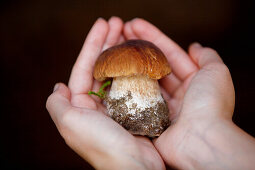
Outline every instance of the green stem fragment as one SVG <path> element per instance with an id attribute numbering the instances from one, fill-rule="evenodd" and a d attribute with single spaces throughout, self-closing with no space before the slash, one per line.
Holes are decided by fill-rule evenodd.
<path id="1" fill-rule="evenodd" d="M 105 98 L 106 91 L 104 91 L 104 88 L 110 85 L 111 83 L 111 81 L 106 81 L 100 88 L 98 92 L 97 93 L 92 91 L 89 91 L 88 94 L 91 95 L 95 95 L 103 99 L 104 98 Z"/>
<path id="2" fill-rule="evenodd" d="M 101 98 L 103 97 L 99 94 L 92 91 L 89 91 L 88 94 L 91 95 L 95 95 Z"/>

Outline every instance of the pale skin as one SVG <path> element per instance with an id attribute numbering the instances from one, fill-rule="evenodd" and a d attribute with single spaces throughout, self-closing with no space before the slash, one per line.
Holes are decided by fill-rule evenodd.
<path id="1" fill-rule="evenodd" d="M 235 97 L 233 83 L 228 69 L 215 50 L 193 43 L 186 52 L 172 40 L 165 35 L 157 28 L 143 19 L 135 19 L 124 24 L 119 17 L 111 17 L 108 22 L 103 19 L 98 19 L 90 31 L 88 35 L 72 71 L 68 87 L 62 83 L 56 84 L 54 91 L 47 100 L 47 108 L 60 133 L 69 146 L 96 169 L 165 169 L 165 164 L 180 169 L 253 169 L 255 157 L 255 139 L 235 125 L 232 121 Z M 132 135 L 108 116 L 100 98 L 86 94 L 91 90 L 97 91 L 101 84 L 94 80 L 92 74 L 94 64 L 98 56 L 104 49 L 120 43 L 127 39 L 144 39 L 152 42 L 164 52 L 172 68 L 173 73 L 160 80 L 163 95 L 168 104 L 170 111 L 169 116 L 173 123 L 161 136 L 151 141 L 145 137 Z"/>

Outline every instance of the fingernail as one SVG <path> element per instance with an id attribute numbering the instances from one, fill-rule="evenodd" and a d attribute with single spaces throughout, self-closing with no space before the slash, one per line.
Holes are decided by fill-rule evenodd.
<path id="1" fill-rule="evenodd" d="M 103 17 L 99 17 L 97 20 L 97 21 L 101 20 L 105 20 L 104 19 Z"/>
<path id="2" fill-rule="evenodd" d="M 201 48 L 202 47 L 200 43 L 196 42 L 194 42 L 192 46 L 196 48 Z"/>
<path id="3" fill-rule="evenodd" d="M 59 87 L 59 83 L 58 83 L 56 84 L 55 85 L 53 91 L 53 92 L 57 91 Z"/>
<path id="4" fill-rule="evenodd" d="M 108 19 L 110 20 L 114 18 L 119 18 L 116 16 L 112 16 Z"/>
<path id="5" fill-rule="evenodd" d="M 132 22 L 138 19 L 141 19 L 138 17 L 134 18 L 129 22 Z"/>

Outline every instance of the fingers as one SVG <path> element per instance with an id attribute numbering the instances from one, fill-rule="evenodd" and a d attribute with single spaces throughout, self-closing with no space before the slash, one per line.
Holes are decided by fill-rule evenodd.
<path id="1" fill-rule="evenodd" d="M 60 117 L 64 115 L 68 110 L 72 108 L 71 104 L 70 103 L 70 99 L 71 95 L 70 91 L 64 84 L 60 83 L 56 84 L 56 85 L 54 89 L 54 92 L 51 94 L 47 100 L 46 105 L 46 107 L 50 114 L 52 118 L 56 125 L 57 123 L 58 125 L 57 121 L 59 118 Z"/>
<path id="2" fill-rule="evenodd" d="M 167 76 L 160 80 L 160 83 L 163 88 L 172 96 L 173 94 L 176 90 L 181 84 L 182 82 L 173 74 L 171 74 Z"/>
<path id="3" fill-rule="evenodd" d="M 131 24 L 131 22 L 127 22 L 126 24 L 125 22 L 124 31 L 124 35 L 126 39 L 138 39 L 138 38 L 133 31 Z"/>
<path id="4" fill-rule="evenodd" d="M 219 63 L 224 64 L 222 60 L 216 51 L 210 48 L 204 48 L 198 43 L 193 43 L 189 48 L 189 53 L 194 62 L 201 68 L 207 65 L 207 64 L 214 63 Z"/>
<path id="5" fill-rule="evenodd" d="M 157 28 L 148 22 L 142 19 L 135 19 L 130 22 L 129 22 L 125 25 L 124 30 L 125 36 L 129 39 L 137 37 L 137 38 L 146 40 L 152 42 L 161 49 L 166 56 L 172 68 L 173 72 L 176 76 L 177 78 L 181 80 L 185 80 L 189 75 L 196 71 L 197 71 L 197 67 L 189 57 L 183 49 L 165 35 Z"/>
<path id="6" fill-rule="evenodd" d="M 124 36 L 122 35 L 120 35 L 119 39 L 117 44 L 121 44 L 122 43 L 126 40 Z"/>
<path id="7" fill-rule="evenodd" d="M 104 45 L 103 50 L 104 50 L 110 47 L 115 45 L 120 41 L 120 37 L 123 29 L 123 21 L 118 17 L 113 16 L 113 17 L 110 18 L 108 22 L 109 26 L 109 31 Z"/>
<path id="8" fill-rule="evenodd" d="M 123 21 L 118 17 L 113 16 L 113 17 L 110 18 L 108 22 L 109 26 L 109 29 L 105 43 L 103 47 L 102 51 L 110 47 L 123 42 L 124 40 L 123 36 L 122 35 L 123 25 Z M 97 81 L 94 81 L 93 85 L 91 90 L 96 91 L 98 91 L 101 86 L 102 83 Z M 101 99 L 97 97 L 91 96 L 95 101 L 100 102 L 101 100 Z"/>
<path id="9" fill-rule="evenodd" d="M 102 51 L 110 47 L 120 43 L 124 42 L 124 37 L 122 35 L 123 25 L 123 21 L 118 17 L 113 16 L 113 17 L 110 18 L 108 22 L 109 26 L 109 29 L 107 37 L 105 41 L 105 43 L 103 47 Z M 94 82 L 91 90 L 94 91 L 98 91 L 102 84 L 101 82 L 95 81 Z M 98 103 L 101 102 L 101 99 L 95 96 L 91 96 L 94 100 L 98 102 Z"/>
<path id="10" fill-rule="evenodd" d="M 109 28 L 108 24 L 107 23 L 104 19 L 99 18 L 95 23 L 89 33 L 86 39 L 81 51 L 75 64 L 72 71 L 69 82 L 69 87 L 73 95 L 74 94 L 81 94 L 88 93 L 89 89 L 90 91 L 92 86 L 93 80 L 93 74 L 92 76 L 94 64 L 102 49 L 106 39 Z"/>

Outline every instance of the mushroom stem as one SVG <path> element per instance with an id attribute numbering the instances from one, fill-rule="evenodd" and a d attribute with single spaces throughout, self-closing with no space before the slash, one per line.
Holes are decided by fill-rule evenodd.
<path id="1" fill-rule="evenodd" d="M 160 88 L 157 80 L 148 78 L 147 76 L 132 76 L 128 77 L 117 77 L 113 79 L 112 85 L 108 96 L 106 102 L 109 115 L 116 121 L 132 133 L 135 134 L 151 136 L 159 136 L 165 129 L 169 125 L 168 110 L 167 106 L 164 100 L 161 95 Z"/>

